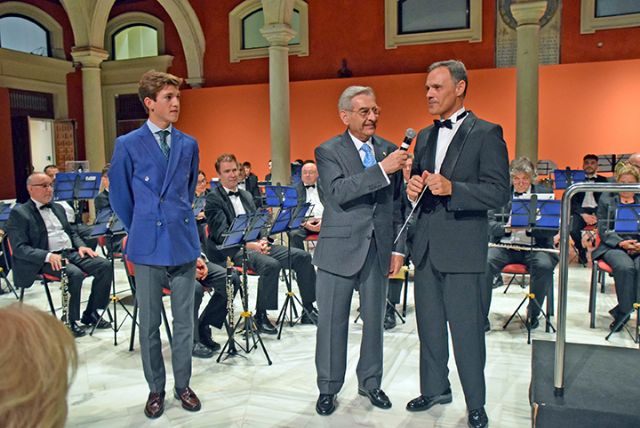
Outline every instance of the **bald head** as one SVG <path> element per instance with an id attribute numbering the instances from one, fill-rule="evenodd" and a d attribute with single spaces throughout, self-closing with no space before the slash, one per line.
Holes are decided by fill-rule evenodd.
<path id="1" fill-rule="evenodd" d="M 316 165 L 310 162 L 302 165 L 301 175 L 301 179 L 305 185 L 309 185 L 316 184 L 318 177 L 318 173 Z"/>
<path id="2" fill-rule="evenodd" d="M 631 154 L 627 162 L 637 167 L 638 168 L 640 168 L 640 153 L 634 153 L 632 154 Z"/>
<path id="3" fill-rule="evenodd" d="M 32 173 L 27 179 L 27 190 L 31 198 L 39 203 L 44 204 L 51 202 L 53 195 L 53 180 L 45 173 L 38 172 L 36 173 Z"/>

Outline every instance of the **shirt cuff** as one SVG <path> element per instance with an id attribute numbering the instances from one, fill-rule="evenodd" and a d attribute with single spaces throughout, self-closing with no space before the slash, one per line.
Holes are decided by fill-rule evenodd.
<path id="1" fill-rule="evenodd" d="M 390 184 L 390 180 L 387 174 L 384 170 L 381 164 L 380 163 L 376 164 L 379 166 L 382 173 L 386 180 L 387 184 Z"/>
<path id="2" fill-rule="evenodd" d="M 398 255 L 404 257 L 405 257 L 405 254 L 398 252 L 393 251 L 392 254 L 393 255 Z"/>
<path id="3" fill-rule="evenodd" d="M 48 252 L 45 258 L 45 263 L 49 263 L 50 259 L 50 258 L 52 254 L 50 251 L 49 254 Z"/>

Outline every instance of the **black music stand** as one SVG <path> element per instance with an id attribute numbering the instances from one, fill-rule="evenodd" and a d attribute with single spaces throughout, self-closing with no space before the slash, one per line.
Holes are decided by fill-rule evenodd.
<path id="1" fill-rule="evenodd" d="M 287 319 L 287 308 L 289 311 L 288 316 L 289 322 L 289 326 L 292 327 L 300 321 L 302 314 L 306 313 L 309 318 L 313 320 L 310 313 L 304 307 L 302 302 L 295 293 L 292 288 L 291 246 L 291 241 L 289 238 L 287 244 L 289 268 L 287 277 L 285 276 L 287 291 L 286 298 L 275 324 L 280 326 L 277 338 L 279 341 L 285 323 Z M 303 222 L 308 219 L 308 215 L 312 207 L 311 203 L 305 203 L 298 207 L 283 207 L 278 214 L 270 229 L 269 235 L 273 234 L 289 232 L 300 228 Z M 295 305 L 296 301 L 302 308 L 300 315 Z"/>
<path id="2" fill-rule="evenodd" d="M 226 236 L 221 248 L 241 247 L 242 261 L 242 275 L 241 288 L 242 304 L 243 308 L 239 318 L 233 330 L 228 329 L 229 336 L 227 341 L 221 351 L 217 361 L 220 362 L 221 356 L 227 351 L 227 356 L 232 356 L 236 354 L 236 345 L 246 353 L 248 353 L 257 348 L 259 343 L 263 351 L 269 365 L 273 364 L 271 360 L 260 335 L 253 313 L 249 310 L 247 278 L 247 251 L 246 244 L 259 239 L 262 230 L 268 222 L 269 212 L 265 210 L 259 210 L 252 214 L 244 214 L 237 216 L 227 232 L 225 234 Z M 242 343 L 235 340 L 235 334 L 242 331 L 244 335 L 245 341 L 244 346 Z"/>
<path id="3" fill-rule="evenodd" d="M 561 200 L 538 200 L 536 195 L 536 199 L 513 199 L 512 204 L 511 217 L 511 228 L 527 228 L 532 231 L 534 229 L 558 230 L 560 225 L 561 205 Z M 557 332 L 550 320 L 549 315 L 541 306 L 535 298 L 535 295 L 529 291 L 503 326 L 505 330 L 516 315 L 523 323 L 527 329 L 527 343 L 531 344 L 531 327 L 528 321 L 523 319 L 519 312 L 520 308 L 529 300 L 532 300 L 545 318 L 545 331 L 549 332 L 550 328 L 554 332 Z M 534 252 L 533 237 L 531 234 L 531 240 L 528 246 L 530 252 Z M 551 291 L 547 294 L 553 294 L 553 285 L 551 285 Z M 547 295 L 547 303 L 549 304 L 549 295 Z M 529 272 L 531 275 L 531 266 Z"/>
<path id="4" fill-rule="evenodd" d="M 65 172 L 56 174 L 56 178 L 54 182 L 54 202 L 65 201 L 72 201 L 76 219 L 76 223 L 81 223 L 81 215 L 79 207 L 79 201 L 93 199 L 100 193 L 101 172 Z"/>
<path id="5" fill-rule="evenodd" d="M 554 182 L 556 190 L 565 189 L 575 183 L 586 182 L 586 175 L 584 170 L 558 169 L 554 170 Z"/>
<path id="6" fill-rule="evenodd" d="M 619 204 L 616 211 L 614 226 L 615 233 L 630 234 L 640 234 L 640 204 Z M 632 310 L 619 320 L 611 330 L 604 340 L 608 340 L 613 333 L 617 331 L 627 318 L 629 318 L 634 311 L 637 317 L 635 331 L 635 337 L 625 328 L 635 343 L 640 343 L 640 327 L 639 322 L 640 318 L 640 296 L 638 296 L 638 290 L 636 287 L 636 297 L 635 302 L 632 306 Z"/>
<path id="7" fill-rule="evenodd" d="M 0 251 L 3 258 L 5 268 L 0 267 L 0 276 L 6 285 L 9 291 L 13 292 L 16 298 L 16 299 L 20 299 L 15 289 L 11 283 L 8 278 L 8 272 L 10 268 L 9 258 L 7 256 L 7 252 L 4 239 L 5 235 L 0 236 Z M 0 227 L 3 227 L 9 217 L 12 206 L 9 204 L 0 201 Z"/>
<path id="8" fill-rule="evenodd" d="M 107 245 L 107 258 L 110 262 L 112 271 L 112 291 L 111 300 L 113 303 L 113 318 L 111 320 L 111 314 L 108 312 L 109 317 L 112 322 L 112 329 L 114 333 L 114 346 L 117 346 L 117 334 L 128 317 L 134 318 L 118 296 L 116 290 L 115 267 L 115 257 L 113 249 L 113 243 L 114 237 L 126 234 L 124 226 L 118 217 L 109 209 L 104 209 L 99 212 L 91 232 L 91 237 L 96 238 L 101 236 L 105 236 Z M 117 307 L 118 303 L 125 310 L 126 314 L 120 324 L 118 324 L 117 317 Z M 96 328 L 99 321 L 104 318 L 104 313 L 109 310 L 107 305 L 99 314 L 98 322 L 94 324 L 90 332 L 90 336 L 92 336 Z"/>

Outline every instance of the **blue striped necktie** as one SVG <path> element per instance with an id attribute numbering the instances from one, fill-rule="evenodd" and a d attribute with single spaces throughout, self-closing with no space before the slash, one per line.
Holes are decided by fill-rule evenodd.
<path id="1" fill-rule="evenodd" d="M 170 150 L 170 148 L 167 142 L 167 137 L 170 133 L 170 131 L 166 130 L 162 130 L 157 132 L 157 134 L 159 137 L 160 143 L 160 147 L 163 153 L 167 159 L 169 158 Z"/>
<path id="2" fill-rule="evenodd" d="M 369 168 L 377 163 L 373 154 L 371 147 L 367 144 L 366 143 L 361 146 L 360 150 L 364 152 L 365 155 L 363 160 L 363 164 L 365 168 Z"/>

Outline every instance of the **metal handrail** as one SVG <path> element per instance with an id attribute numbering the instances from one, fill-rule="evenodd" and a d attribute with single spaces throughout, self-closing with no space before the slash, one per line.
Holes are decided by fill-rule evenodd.
<path id="1" fill-rule="evenodd" d="M 572 185 L 565 191 L 562 198 L 560 232 L 560 254 L 559 269 L 560 273 L 558 289 L 559 294 L 557 311 L 558 315 L 557 320 L 557 332 L 555 352 L 554 377 L 554 395 L 560 397 L 564 395 L 564 376 L 565 354 L 566 330 L 566 316 L 568 285 L 569 241 L 569 232 L 571 205 L 570 205 L 572 197 L 577 193 L 590 192 L 610 192 L 614 193 L 627 192 L 633 192 L 640 193 L 640 184 L 600 183 L 583 182 Z"/>

